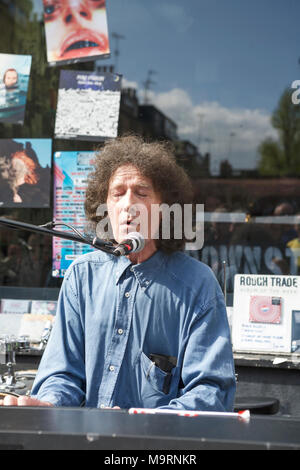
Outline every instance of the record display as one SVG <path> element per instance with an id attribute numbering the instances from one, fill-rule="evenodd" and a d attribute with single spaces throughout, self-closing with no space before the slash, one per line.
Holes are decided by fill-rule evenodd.
<path id="1" fill-rule="evenodd" d="M 44 12 L 44 19 L 47 54 L 47 59 L 50 65 L 67 64 L 110 57 L 110 50 L 107 21 L 106 4 L 106 0 L 43 0 Z"/>
<path id="2" fill-rule="evenodd" d="M 86 151 L 81 152 L 63 151 L 54 153 L 54 212 L 53 217 L 56 223 L 64 223 L 71 225 L 81 233 L 84 233 L 85 225 L 84 202 L 88 175 L 93 168 L 94 153 Z M 66 270 L 75 259 L 80 255 L 93 250 L 91 246 L 69 240 L 53 237 L 53 252 L 52 277 L 63 277 Z M 67 226 L 57 227 L 64 231 L 71 231 Z"/>
<path id="3" fill-rule="evenodd" d="M 52 139 L 0 139 L 0 207 L 19 207 L 38 208 L 49 207 L 50 203 L 51 158 Z"/>
<path id="4" fill-rule="evenodd" d="M 32 57 L 29 55 L 1 54 L 0 55 L 0 122 L 7 123 L 11 123 L 24 124 L 24 119 L 25 111 L 30 73 Z"/>
<path id="5" fill-rule="evenodd" d="M 280 297 L 260 296 L 251 296 L 250 299 L 249 320 L 252 322 L 275 323 L 280 323 L 281 319 L 281 310 L 282 300 Z"/>
<path id="6" fill-rule="evenodd" d="M 87 140 L 97 141 L 117 137 L 121 91 L 121 76 L 117 74 L 88 72 L 68 70 L 62 70 L 60 74 L 60 78 L 57 107 L 55 127 L 55 134 L 56 138 Z"/>
<path id="7" fill-rule="evenodd" d="M 277 353 L 285 353 L 294 352 L 299 346 L 299 314 L 300 284 L 300 276 L 253 274 L 235 274 L 233 309 L 231 318 L 233 351 L 249 351 Z"/>

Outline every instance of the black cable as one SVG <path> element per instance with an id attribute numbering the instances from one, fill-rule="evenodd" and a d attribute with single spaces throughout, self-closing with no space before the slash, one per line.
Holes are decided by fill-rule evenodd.
<path id="1" fill-rule="evenodd" d="M 83 236 L 76 228 L 71 225 L 61 222 L 55 223 L 57 222 L 51 221 L 47 223 L 39 226 L 40 227 L 51 228 L 61 226 L 65 226 L 69 228 L 73 231 L 85 242 L 89 244 L 95 245 L 95 243 L 99 244 L 102 246 L 114 247 L 113 246 L 112 242 L 108 242 L 98 239 L 96 236 L 92 239 L 88 240 L 87 237 Z"/>
<path id="2" fill-rule="evenodd" d="M 84 240 L 85 240 L 85 237 L 74 227 L 65 223 L 57 223 L 52 221 L 43 225 L 39 225 L 39 227 L 51 228 L 59 226 L 65 226 L 69 228 L 73 231 L 81 238 Z"/>
<path id="3" fill-rule="evenodd" d="M 95 248 L 110 254 L 117 256 L 120 254 L 114 252 L 114 247 L 111 242 L 107 242 L 96 237 L 88 239 L 81 234 L 73 227 L 69 226 L 76 234 L 76 235 L 68 232 L 53 230 L 54 225 L 64 225 L 68 226 L 67 224 L 51 222 L 49 222 L 43 225 L 37 226 L 30 224 L 0 217 L 0 226 L 3 225 L 10 228 L 20 230 L 26 230 L 65 239 L 87 244 Z"/>

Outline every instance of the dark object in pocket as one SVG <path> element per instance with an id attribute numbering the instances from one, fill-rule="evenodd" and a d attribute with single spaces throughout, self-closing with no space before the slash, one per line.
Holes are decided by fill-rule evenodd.
<path id="1" fill-rule="evenodd" d="M 172 376 L 171 372 L 174 367 L 176 367 L 177 362 L 177 358 L 172 356 L 168 356 L 159 354 L 150 354 L 150 358 L 154 363 L 154 364 L 167 374 L 164 381 L 163 388 L 163 393 L 168 394 L 169 392 L 171 381 Z"/>

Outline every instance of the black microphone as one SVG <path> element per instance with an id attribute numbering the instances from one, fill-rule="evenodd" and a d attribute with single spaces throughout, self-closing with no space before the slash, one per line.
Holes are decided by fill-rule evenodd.
<path id="1" fill-rule="evenodd" d="M 127 255 L 131 253 L 138 252 L 142 251 L 145 245 L 145 240 L 143 236 L 139 233 L 137 232 L 133 232 L 128 234 L 128 238 L 120 243 L 114 250 L 114 254 L 121 256 Z"/>

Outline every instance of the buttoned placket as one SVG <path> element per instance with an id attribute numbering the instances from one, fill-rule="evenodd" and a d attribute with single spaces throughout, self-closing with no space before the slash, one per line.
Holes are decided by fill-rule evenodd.
<path id="1" fill-rule="evenodd" d="M 116 272 L 118 280 L 117 286 L 118 294 L 116 319 L 113 333 L 105 362 L 103 376 L 98 396 L 98 406 L 101 408 L 110 406 L 118 376 L 123 360 L 130 331 L 132 319 L 134 303 L 134 298 L 138 287 L 138 283 L 132 271 L 129 276 L 119 278 L 120 272 Z"/>

